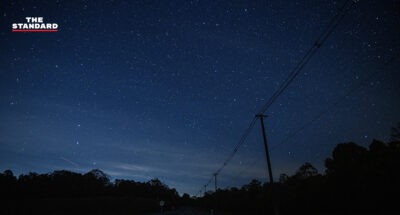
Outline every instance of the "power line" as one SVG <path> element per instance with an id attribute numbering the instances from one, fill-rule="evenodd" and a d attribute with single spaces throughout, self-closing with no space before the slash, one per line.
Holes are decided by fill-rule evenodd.
<path id="1" fill-rule="evenodd" d="M 240 147 L 244 142 L 250 133 L 255 124 L 255 123 L 257 119 L 255 116 L 250 123 L 250 125 L 249 126 L 241 137 L 239 141 L 236 145 L 233 151 L 232 151 L 224 162 L 216 172 L 212 174 L 212 175 L 208 181 L 205 185 L 206 186 L 208 186 L 212 181 L 214 177 L 214 175 L 218 175 L 223 169 L 224 167 L 228 165 L 228 164 L 237 152 Z M 201 194 L 201 189 L 200 191 L 197 195 Z"/>
<path id="2" fill-rule="evenodd" d="M 296 77 L 313 56 L 320 47 L 324 44 L 327 39 L 336 28 L 351 7 L 347 7 L 347 5 L 350 0 L 346 0 L 342 7 L 337 14 L 333 17 L 324 31 L 320 35 L 314 43 L 313 45 L 290 73 L 277 90 L 258 113 L 262 115 L 276 100 L 280 96 Z M 252 129 L 257 119 L 258 118 L 254 117 L 250 124 L 250 125 L 243 135 L 234 149 L 219 169 L 213 174 L 211 176 L 205 186 L 208 186 L 211 182 L 215 173 L 217 176 L 222 170 L 230 161 L 236 153 L 240 146 L 242 145 Z M 353 4 L 357 3 L 353 0 Z"/>
<path id="3" fill-rule="evenodd" d="M 306 53 L 301 60 L 297 63 L 295 67 L 289 74 L 279 87 L 263 107 L 260 109 L 259 114 L 263 114 L 277 99 L 293 81 L 301 71 L 304 67 L 314 55 L 336 28 L 340 22 L 345 16 L 351 7 L 353 5 L 357 2 L 353 0 L 353 4 L 349 7 L 346 7 L 351 0 L 346 0 L 345 2 L 337 14 L 333 17 L 324 31 L 320 35 L 309 50 Z"/>
<path id="4" fill-rule="evenodd" d="M 355 87 L 352 88 L 345 94 L 333 103 L 327 108 L 319 113 L 309 121 L 307 122 L 302 126 L 290 134 L 278 144 L 271 147 L 271 151 L 272 151 L 283 145 L 289 141 L 290 139 L 294 137 L 303 130 L 315 122 L 323 116 L 329 112 L 335 107 L 341 103 L 346 99 L 352 94 L 358 90 L 364 85 L 370 82 L 374 77 L 380 73 L 381 73 L 382 69 L 387 66 L 394 61 L 395 57 L 391 57 L 388 61 L 384 63 L 381 69 L 376 71 L 372 73 L 366 78 L 358 83 Z M 234 177 L 235 180 L 239 177 L 243 176 L 249 170 L 248 168 L 244 168 L 239 174 Z M 261 160 L 261 157 L 252 162 L 249 166 L 253 166 Z M 323 153 L 320 153 L 315 156 L 309 161 L 311 162 L 321 155 Z"/>
<path id="5" fill-rule="evenodd" d="M 227 167 L 227 165 L 234 156 L 240 147 L 244 142 L 250 133 L 255 124 L 257 118 L 254 117 L 249 126 L 245 132 L 242 136 L 238 143 L 235 147 L 234 149 L 228 157 L 223 164 L 215 173 L 215 174 L 219 174 L 226 165 Z"/>
<path id="6" fill-rule="evenodd" d="M 360 88 L 365 84 L 372 80 L 372 78 L 376 75 L 381 72 L 381 70 L 377 70 L 371 74 L 365 79 L 353 88 L 349 90 L 346 94 L 341 97 L 335 102 L 331 104 L 328 108 L 322 111 L 309 121 L 299 128 L 289 135 L 283 140 L 282 139 L 281 143 L 276 145 L 271 148 L 271 151 L 284 144 L 290 139 L 292 138 L 307 127 L 319 119 L 328 112 L 342 102 L 350 95 L 356 91 Z M 383 64 L 383 68 L 389 64 L 393 61 L 395 57 L 391 57 L 388 61 Z"/>
<path id="7" fill-rule="evenodd" d="M 235 179 L 241 178 L 244 174 L 250 170 L 251 169 L 247 167 L 249 166 L 250 167 L 254 167 L 261 159 L 261 157 L 260 157 L 256 159 L 248 165 L 243 167 L 241 171 L 237 174 L 234 176 L 232 181 L 237 180 Z"/>
<path id="8" fill-rule="evenodd" d="M 335 103 L 330 106 L 326 112 L 330 109 L 331 109 L 335 106 L 336 106 L 341 102 L 347 98 L 348 98 L 349 95 L 355 92 L 360 89 L 363 85 L 367 84 L 377 75 L 382 72 L 383 69 L 391 63 L 393 62 L 396 57 L 396 55 L 395 55 L 392 57 L 386 62 L 382 65 L 382 68 L 369 75 L 369 76 L 359 83 L 358 85 L 351 89 Z M 321 154 L 320 152 L 320 154 L 316 154 L 310 161 L 311 162 L 318 158 Z M 316 118 L 314 121 L 317 120 Z M 384 70 L 383 73 L 385 72 Z M 310 124 L 312 123 L 311 121 Z"/>

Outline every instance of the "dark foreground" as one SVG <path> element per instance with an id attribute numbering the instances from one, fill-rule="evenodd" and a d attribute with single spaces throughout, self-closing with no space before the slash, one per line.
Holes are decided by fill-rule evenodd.
<path id="1" fill-rule="evenodd" d="M 203 211 L 197 210 L 193 208 L 188 207 L 184 207 L 174 211 L 167 211 L 163 213 L 154 213 L 149 215 L 208 215 L 211 213 L 207 213 Z"/>
<path id="2" fill-rule="evenodd" d="M 0 174 L 0 193 L 3 199 L 0 214 L 12 214 L 69 215 L 73 214 L 96 215 L 130 215 L 159 214 L 161 200 L 164 204 L 165 214 L 210 214 L 208 209 L 212 208 L 216 209 L 218 215 L 225 214 L 272 214 L 274 203 L 280 215 L 299 214 L 319 215 L 324 214 L 357 214 L 390 215 L 399 214 L 398 197 L 400 190 L 400 125 L 392 135 L 392 140 L 386 143 L 374 139 L 368 147 L 363 147 L 351 142 L 339 144 L 334 149 L 331 157 L 325 160 L 325 173 L 321 173 L 309 163 L 302 165 L 295 174 L 291 175 L 282 174 L 277 182 L 273 185 L 255 180 L 241 187 L 233 187 L 205 193 L 202 197 L 195 198 L 185 193 L 181 197 L 174 188 L 170 188 L 157 179 L 153 179 L 147 182 L 136 182 L 132 180 L 117 179 L 112 183 L 106 174 L 100 170 L 93 170 L 84 174 L 62 170 L 46 174 L 30 173 L 26 175 L 22 174 L 16 177 L 9 169 Z M 192 208 L 205 208 L 205 210 L 196 210 Z M 183 208 L 178 211 L 173 208 Z"/>

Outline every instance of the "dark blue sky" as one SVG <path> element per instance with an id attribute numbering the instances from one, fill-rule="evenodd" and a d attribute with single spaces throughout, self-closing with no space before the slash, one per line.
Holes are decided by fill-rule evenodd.
<path id="1" fill-rule="evenodd" d="M 180 192 L 196 193 L 228 156 L 255 114 L 265 103 L 309 48 L 345 1 L 166 1 L 155 1 L 5 1 L 0 7 L 0 170 L 12 169 L 16 175 L 33 171 L 43 173 L 61 169 L 83 172 L 96 168 L 103 170 L 113 178 L 126 178 L 142 181 L 157 177 Z M 387 140 L 392 126 L 400 121 L 400 89 L 399 58 L 384 66 L 385 62 L 399 53 L 400 3 L 394 0 L 358 2 L 292 84 L 267 112 L 266 128 L 269 141 L 275 178 L 281 173 L 293 173 L 303 162 L 310 161 L 323 171 L 323 160 L 328 157 L 337 143 L 351 141 L 367 146 L 373 138 Z M 260 129 L 257 123 L 250 136 L 229 165 L 219 176 L 219 185 L 223 187 L 241 185 L 255 178 L 266 180 L 267 172 Z M 41 16 L 45 22 L 58 23 L 59 32 L 11 32 L 12 23 L 25 22 L 26 16 Z M 285 144 L 275 147 L 291 133 L 334 103 L 375 71 L 382 71 L 342 102 Z"/>

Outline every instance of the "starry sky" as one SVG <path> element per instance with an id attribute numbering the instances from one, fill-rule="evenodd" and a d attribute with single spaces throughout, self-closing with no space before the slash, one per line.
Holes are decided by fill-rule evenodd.
<path id="1" fill-rule="evenodd" d="M 313 43 L 342 5 L 344 0 L 264 1 L 163 1 L 22 1 L 2 1 L 0 12 L 0 172 L 10 168 L 16 175 L 31 172 L 45 173 L 62 169 L 84 173 L 98 167 L 112 177 L 145 181 L 156 177 L 182 193 L 196 194 L 230 154 L 256 113 L 266 102 Z M 328 157 L 337 143 L 352 141 L 367 147 L 373 138 L 388 141 L 390 128 L 400 121 L 400 76 L 399 72 L 400 24 L 400 5 L 398 0 L 373 0 L 357 2 L 321 48 L 290 86 L 266 112 L 269 116 L 265 121 L 274 175 L 277 179 L 280 173 L 292 173 L 307 160 L 323 172 L 323 160 Z M 248 183 L 252 178 L 267 181 L 266 164 L 260 126 L 258 122 L 246 141 L 229 164 L 218 177 L 218 186 L 223 188 Z M 25 22 L 26 16 L 40 16 L 46 22 L 59 24 L 59 32 L 12 32 L 11 24 Z M 286 137 L 339 100 L 340 103 L 285 142 Z M 361 83 L 361 87 L 340 101 L 347 92 Z M 372 80 L 363 81 L 375 72 Z"/>

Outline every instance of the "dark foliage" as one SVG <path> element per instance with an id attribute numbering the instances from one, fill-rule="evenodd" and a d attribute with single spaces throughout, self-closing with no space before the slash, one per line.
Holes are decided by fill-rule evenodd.
<path id="1" fill-rule="evenodd" d="M 280 214 L 398 214 L 397 197 L 400 192 L 400 152 L 399 127 L 392 130 L 392 137 L 388 144 L 374 139 L 368 149 L 351 142 L 338 144 L 334 150 L 331 158 L 326 159 L 325 164 L 326 169 L 324 174 L 320 174 L 310 163 L 306 163 L 300 167 L 296 173 L 290 176 L 281 173 L 278 182 L 273 187 L 268 183 L 264 183 L 254 180 L 240 188 L 220 189 L 215 192 L 208 191 L 203 198 L 193 198 L 186 194 L 180 197 L 175 189 L 170 189 L 158 179 L 153 179 L 145 183 L 118 179 L 112 184 L 108 176 L 100 170 L 95 169 L 85 174 L 76 173 L 63 170 L 47 174 L 30 173 L 16 178 L 9 169 L 0 174 L 0 191 L 2 198 L 2 205 L 0 209 L 0 214 L 143 214 L 160 210 L 159 200 L 165 201 L 164 210 L 170 210 L 182 206 L 192 206 L 207 209 L 213 209 L 219 214 L 273 214 L 272 200 L 276 202 L 279 207 Z"/>
<path id="2" fill-rule="evenodd" d="M 63 170 L 54 172 L 49 174 L 42 174 L 30 173 L 26 175 L 20 175 L 17 179 L 10 170 L 6 170 L 3 174 L 0 174 L 0 192 L 4 203 L 0 210 L 0 214 L 142 214 L 148 212 L 160 211 L 159 200 L 167 201 L 166 209 L 174 207 L 179 205 L 179 195 L 175 189 L 170 189 L 158 179 L 154 179 L 146 183 L 137 182 L 130 180 L 118 180 L 114 183 L 111 183 L 108 176 L 100 170 L 95 169 L 85 174 L 81 174 Z"/>
<path id="3" fill-rule="evenodd" d="M 388 144 L 374 139 L 368 149 L 352 143 L 338 144 L 332 154 L 332 158 L 326 159 L 325 164 L 326 169 L 325 174 L 321 174 L 309 163 L 303 164 L 293 176 L 282 174 L 278 183 L 274 184 L 274 190 L 268 182 L 264 184 L 255 180 L 240 188 L 220 189 L 215 193 L 210 191 L 203 197 L 196 200 L 196 205 L 200 207 L 213 208 L 220 212 L 235 214 L 273 214 L 272 201 L 278 202 L 280 214 L 398 214 L 397 197 L 400 193 L 400 153 L 399 128 L 392 130 L 392 138 Z"/>

